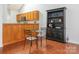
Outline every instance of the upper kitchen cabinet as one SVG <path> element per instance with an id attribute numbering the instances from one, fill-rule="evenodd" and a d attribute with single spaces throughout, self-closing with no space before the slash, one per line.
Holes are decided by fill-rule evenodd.
<path id="1" fill-rule="evenodd" d="M 33 13 L 34 17 L 33 15 L 34 18 L 32 19 L 37 20 L 39 19 L 39 11 L 34 11 Z"/>
<path id="2" fill-rule="evenodd" d="M 28 21 L 33 20 L 39 20 L 39 11 L 35 10 L 37 11 L 33 11 L 24 13 L 19 14 L 16 16 L 16 20 L 19 21 L 20 20 L 21 21 L 26 20 L 30 20 Z"/>

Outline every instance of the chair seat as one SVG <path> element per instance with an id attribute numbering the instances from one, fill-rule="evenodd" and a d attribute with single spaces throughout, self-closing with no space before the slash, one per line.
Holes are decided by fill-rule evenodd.
<path id="1" fill-rule="evenodd" d="M 38 38 L 34 37 L 28 37 L 25 39 L 30 40 L 36 40 Z"/>
<path id="2" fill-rule="evenodd" d="M 36 35 L 39 37 L 44 37 L 46 35 L 40 34 Z"/>

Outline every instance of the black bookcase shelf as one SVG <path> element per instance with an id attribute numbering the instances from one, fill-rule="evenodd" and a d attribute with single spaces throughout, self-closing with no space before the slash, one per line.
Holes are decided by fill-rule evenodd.
<path id="1" fill-rule="evenodd" d="M 47 10 L 47 30 L 46 35 L 47 39 L 48 39 L 60 42 L 65 42 L 65 10 L 66 8 L 64 6 L 63 8 L 59 8 L 55 9 Z"/>

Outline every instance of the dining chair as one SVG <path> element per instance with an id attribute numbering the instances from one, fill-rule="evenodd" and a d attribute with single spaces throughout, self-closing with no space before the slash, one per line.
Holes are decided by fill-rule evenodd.
<path id="1" fill-rule="evenodd" d="M 37 32 L 36 32 L 32 30 L 24 30 L 24 38 L 25 36 L 24 48 L 26 45 L 26 43 L 29 43 L 30 47 L 29 50 L 29 54 L 31 52 L 32 42 L 35 41 L 36 47 L 37 49 L 38 47 L 38 41 Z"/>
<path id="2" fill-rule="evenodd" d="M 38 37 L 41 42 L 41 48 L 43 45 L 43 39 L 44 41 L 44 38 L 47 43 L 46 36 L 46 27 L 41 27 L 39 31 L 39 33 Z"/>

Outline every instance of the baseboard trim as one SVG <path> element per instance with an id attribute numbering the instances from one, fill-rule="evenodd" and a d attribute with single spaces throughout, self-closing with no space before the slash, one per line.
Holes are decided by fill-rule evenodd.
<path id="1" fill-rule="evenodd" d="M 67 43 L 77 45 L 79 45 L 79 43 L 75 42 L 65 42 Z"/>
<path id="2" fill-rule="evenodd" d="M 13 45 L 20 42 L 24 41 L 25 40 L 20 40 L 20 41 L 8 44 L 3 46 L 4 47 L 11 45 Z"/>

